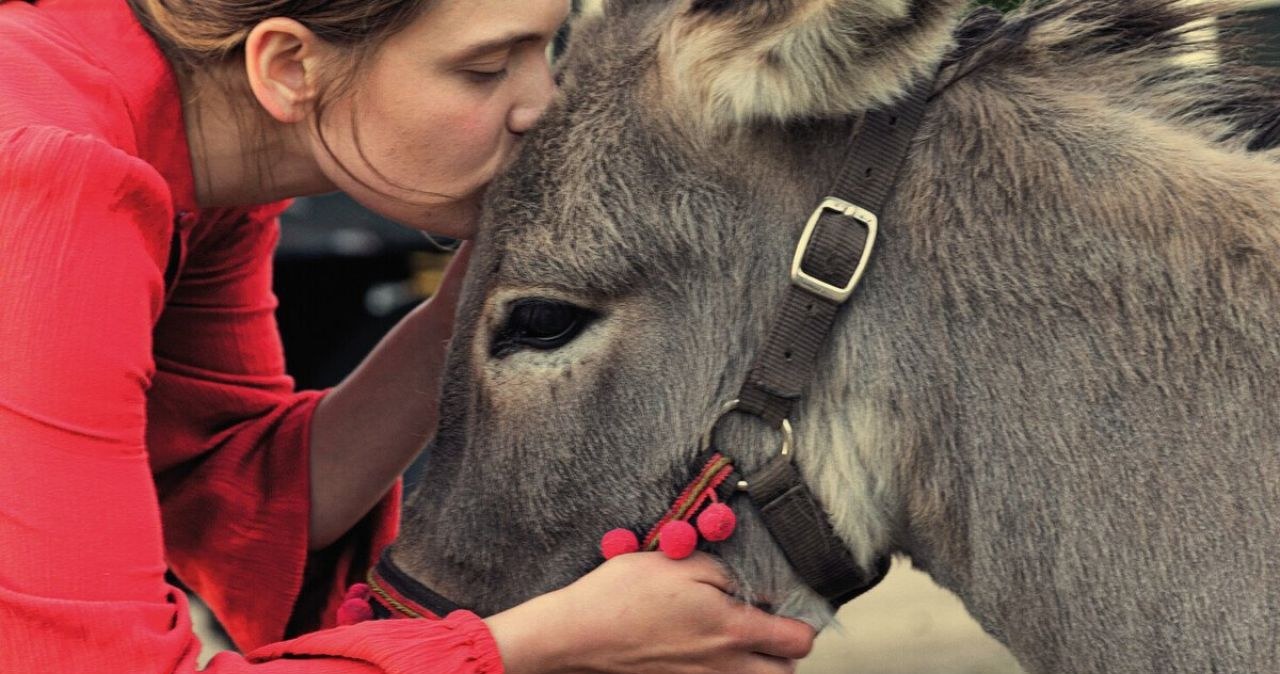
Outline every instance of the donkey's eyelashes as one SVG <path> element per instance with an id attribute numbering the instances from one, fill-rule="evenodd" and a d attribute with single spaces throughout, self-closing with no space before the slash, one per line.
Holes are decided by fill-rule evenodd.
<path id="1" fill-rule="evenodd" d="M 549 350 L 560 348 L 573 340 L 592 322 L 598 318 L 598 313 L 563 301 L 544 299 L 522 299 L 511 304 L 505 322 L 494 336 L 490 352 L 491 356 L 501 358 L 524 349 Z"/>

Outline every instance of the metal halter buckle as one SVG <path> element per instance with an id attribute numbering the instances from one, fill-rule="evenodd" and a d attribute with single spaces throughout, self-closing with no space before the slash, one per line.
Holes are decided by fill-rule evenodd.
<path id="1" fill-rule="evenodd" d="M 869 262 L 878 231 L 878 217 L 871 211 L 834 197 L 828 197 L 815 209 L 806 226 L 794 256 L 790 276 L 793 284 L 820 296 L 841 304 L 847 301 L 860 281 Z M 801 267 L 821 217 L 827 211 L 831 211 L 856 221 L 868 230 L 868 235 L 857 266 L 847 284 L 842 287 L 830 284 L 809 274 Z"/>
<path id="2" fill-rule="evenodd" d="M 729 414 L 738 409 L 740 401 L 735 399 L 725 404 L 711 425 L 703 435 L 701 443 L 701 450 L 704 454 L 709 450 L 713 442 L 713 436 L 721 421 Z M 792 425 L 788 419 L 782 419 L 779 429 L 782 434 L 782 445 L 780 455 L 791 461 L 794 447 L 794 435 Z M 743 492 L 748 490 L 749 484 L 743 479 L 737 483 L 737 490 Z"/>

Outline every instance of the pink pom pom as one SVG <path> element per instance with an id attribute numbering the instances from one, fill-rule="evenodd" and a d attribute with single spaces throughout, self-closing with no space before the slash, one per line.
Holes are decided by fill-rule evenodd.
<path id="1" fill-rule="evenodd" d="M 698 534 L 692 525 L 685 521 L 677 520 L 665 524 L 659 532 L 659 547 L 669 558 L 677 560 L 689 557 L 695 550 L 698 540 Z"/>
<path id="2" fill-rule="evenodd" d="M 606 533 L 602 538 L 600 548 L 602 554 L 607 561 L 620 555 L 633 553 L 639 551 L 639 542 L 635 533 L 626 529 L 615 529 Z"/>
<path id="3" fill-rule="evenodd" d="M 697 526 L 698 530 L 706 540 L 713 542 L 720 542 L 728 539 L 735 530 L 737 522 L 736 515 L 730 507 L 722 503 L 713 503 L 705 509 L 697 519 Z"/>
<path id="4" fill-rule="evenodd" d="M 356 583 L 349 587 L 345 595 L 345 599 L 357 599 L 368 600 L 371 595 L 371 589 L 369 585 L 364 583 Z"/>
<path id="5" fill-rule="evenodd" d="M 373 613 L 372 608 L 368 601 L 358 598 L 348 598 L 340 606 L 337 613 L 337 620 L 339 625 L 352 625 L 366 621 L 373 618 Z"/>

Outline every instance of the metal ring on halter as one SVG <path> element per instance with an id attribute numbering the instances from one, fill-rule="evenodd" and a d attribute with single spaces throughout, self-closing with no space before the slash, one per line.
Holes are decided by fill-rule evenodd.
<path id="1" fill-rule="evenodd" d="M 715 420 L 703 436 L 701 443 L 701 451 L 705 453 L 710 449 L 714 433 L 722 419 L 739 408 L 740 401 L 736 399 L 724 404 Z M 790 459 L 794 445 L 794 436 L 792 427 L 788 419 L 782 419 L 780 426 L 780 430 L 783 436 L 781 456 Z M 748 491 L 749 485 L 747 481 L 743 480 L 738 482 L 737 487 L 738 491 Z"/>

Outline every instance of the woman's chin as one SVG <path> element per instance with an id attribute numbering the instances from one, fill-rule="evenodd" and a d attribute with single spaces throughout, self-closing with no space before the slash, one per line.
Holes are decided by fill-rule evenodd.
<path id="1" fill-rule="evenodd" d="M 479 198 L 469 198 L 442 204 L 417 207 L 402 213 L 386 214 L 391 218 L 410 228 L 432 235 L 464 240 L 473 238 L 479 222 L 481 211 Z"/>

